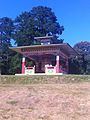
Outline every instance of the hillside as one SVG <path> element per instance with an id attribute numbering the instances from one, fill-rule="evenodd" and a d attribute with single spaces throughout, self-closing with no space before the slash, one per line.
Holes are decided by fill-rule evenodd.
<path id="1" fill-rule="evenodd" d="M 48 84 L 59 83 L 63 84 L 61 83 L 77 83 L 86 82 L 90 82 L 90 75 L 40 75 L 26 76 L 13 76 L 15 75 L 9 76 L 11 75 L 6 76 L 2 75 L 4 76 L 0 76 L 0 84 L 40 84 L 38 83 L 43 84 Z"/>

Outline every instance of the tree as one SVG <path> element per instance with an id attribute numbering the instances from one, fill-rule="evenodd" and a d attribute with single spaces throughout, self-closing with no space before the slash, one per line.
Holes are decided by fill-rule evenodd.
<path id="1" fill-rule="evenodd" d="M 22 63 L 21 55 L 19 53 L 13 52 L 12 51 L 11 56 L 13 58 L 11 58 L 9 66 L 10 67 L 9 70 L 9 74 L 13 74 L 14 75 L 16 73 L 21 73 L 21 61 Z"/>
<path id="2" fill-rule="evenodd" d="M 76 57 L 70 57 L 69 60 L 69 74 L 80 74 L 80 66 L 78 60 L 78 58 Z"/>
<path id="3" fill-rule="evenodd" d="M 90 73 L 90 42 L 84 41 L 86 42 L 80 42 L 75 45 L 74 44 L 74 49 L 78 52 L 79 56 L 78 60 L 80 65 L 81 73 L 88 74 Z"/>
<path id="4" fill-rule="evenodd" d="M 14 28 L 13 21 L 12 19 L 7 17 L 2 17 L 4 18 L 0 18 L 0 74 L 2 71 L 3 74 L 7 74 L 9 65 L 8 63 L 9 55 L 9 51 L 10 51 L 8 47 L 11 46 L 10 39 L 11 41 L 11 36 L 13 32 Z"/>
<path id="5" fill-rule="evenodd" d="M 33 7 L 31 11 L 29 12 L 25 12 L 20 15 L 17 17 L 16 17 L 15 21 L 15 25 L 16 29 L 15 30 L 14 39 L 15 39 L 17 44 L 19 45 L 17 46 L 25 45 L 29 45 L 34 44 L 34 37 L 41 36 L 45 36 L 47 34 L 52 35 L 57 38 L 60 34 L 61 35 L 64 30 L 64 28 L 65 27 L 61 26 L 60 25 L 57 21 L 57 19 L 54 13 L 51 8 L 40 6 L 36 7 Z M 56 38 L 57 42 L 59 41 Z M 62 40 L 61 41 L 62 43 Z"/>
<path id="6" fill-rule="evenodd" d="M 30 12 L 25 12 L 23 13 L 16 18 L 14 24 L 15 24 L 15 28 L 14 39 L 15 39 L 18 46 L 25 45 L 33 44 L 32 39 L 33 41 L 34 35 L 34 26 L 33 28 L 34 24 L 32 18 L 31 20 L 31 16 Z"/>

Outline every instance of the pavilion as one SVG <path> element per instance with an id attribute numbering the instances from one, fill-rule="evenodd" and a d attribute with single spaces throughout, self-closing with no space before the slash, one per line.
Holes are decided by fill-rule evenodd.
<path id="1" fill-rule="evenodd" d="M 67 43 L 54 44 L 53 42 L 54 38 L 53 36 L 46 36 L 42 37 L 36 37 L 34 38 L 36 42 L 40 43 L 40 45 L 21 46 L 17 47 L 11 47 L 9 48 L 23 55 L 22 62 L 22 73 L 20 74 L 33 74 L 38 73 L 53 74 L 61 73 L 64 74 L 62 73 L 68 74 L 69 71 L 68 66 L 68 59 L 72 56 L 77 56 L 77 52 Z M 34 66 L 26 66 L 25 63 L 25 59 L 26 57 L 33 61 L 34 61 Z"/>

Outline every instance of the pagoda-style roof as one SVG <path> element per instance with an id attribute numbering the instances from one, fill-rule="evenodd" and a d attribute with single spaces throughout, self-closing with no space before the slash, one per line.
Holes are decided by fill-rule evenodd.
<path id="1" fill-rule="evenodd" d="M 37 40 L 41 40 L 44 39 L 42 40 L 51 39 L 54 37 L 52 36 L 44 36 L 42 37 L 35 37 L 33 38 Z"/>
<path id="2" fill-rule="evenodd" d="M 40 42 L 41 45 L 50 44 L 54 43 L 53 42 L 54 37 L 52 36 L 51 36 L 45 35 L 47 36 L 39 37 L 34 37 L 35 40 Z"/>
<path id="3" fill-rule="evenodd" d="M 29 58 L 33 56 L 45 55 L 48 54 L 57 55 L 63 53 L 66 55 L 64 56 L 70 57 L 71 55 L 76 56 L 78 55 L 76 51 L 68 44 L 67 43 L 64 43 L 60 44 L 53 44 L 41 45 L 37 45 L 23 46 L 15 47 L 11 47 L 9 48 Z"/>

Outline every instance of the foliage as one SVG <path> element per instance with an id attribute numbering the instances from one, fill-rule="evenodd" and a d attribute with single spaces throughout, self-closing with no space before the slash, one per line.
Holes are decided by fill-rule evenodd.
<path id="1" fill-rule="evenodd" d="M 25 45 L 33 44 L 32 39 L 33 41 L 34 35 L 34 23 L 30 16 L 31 16 L 30 13 L 31 12 L 25 12 L 23 13 L 15 19 L 15 23 L 13 24 L 15 24 L 15 28 L 14 39 L 15 39 L 18 46 Z"/>
<path id="2" fill-rule="evenodd" d="M 9 51 L 9 46 L 11 46 L 10 39 L 11 41 L 11 36 L 13 32 L 14 28 L 13 21 L 12 19 L 7 17 L 2 17 L 4 18 L 0 18 L 0 74 L 2 71 L 3 74 L 7 74 L 8 70 L 8 61 L 9 55 L 10 49 Z"/>
<path id="3" fill-rule="evenodd" d="M 8 60 L 10 61 L 9 64 L 10 62 L 9 67 L 10 67 L 9 70 L 9 74 L 21 73 L 21 55 L 15 52 L 13 52 L 11 53 L 12 59 Z"/>
<path id="4" fill-rule="evenodd" d="M 80 65 L 81 73 L 89 74 L 90 72 L 90 42 L 84 41 L 86 42 L 80 42 L 75 45 L 74 48 L 78 53 L 79 54 L 78 59 L 78 61 Z"/>
<path id="5" fill-rule="evenodd" d="M 16 30 L 15 28 L 14 40 L 15 39 L 17 44 L 19 45 L 17 46 L 26 45 L 34 44 L 34 37 L 45 36 L 47 34 L 55 36 L 57 39 L 58 35 L 61 35 L 64 30 L 64 28 L 65 27 L 61 26 L 60 25 L 57 21 L 57 19 L 54 13 L 51 8 L 40 6 L 36 7 L 33 7 L 31 11 L 29 12 L 25 12 L 23 13 L 17 17 L 16 16 L 15 23 L 14 22 L 15 26 Z"/>
<path id="6" fill-rule="evenodd" d="M 80 72 L 81 72 L 79 68 L 80 68 L 80 67 L 77 57 L 70 57 L 69 60 L 69 74 L 80 74 Z"/>
<path id="7" fill-rule="evenodd" d="M 4 44 L 10 45 L 10 41 L 12 33 L 14 29 L 14 27 L 12 19 L 7 17 L 2 17 L 4 18 L 0 18 L 0 42 L 3 47 L 3 43 Z"/>
<path id="8" fill-rule="evenodd" d="M 35 22 L 35 27 L 37 32 L 41 37 L 43 35 L 44 37 L 47 33 L 53 35 L 59 34 L 57 35 L 62 34 L 63 29 L 64 30 L 63 26 L 59 26 L 61 25 L 57 22 L 57 19 L 54 13 L 53 11 L 52 13 L 52 9 L 47 7 L 39 6 L 37 7 L 33 7 L 31 11 L 31 16 Z"/>

